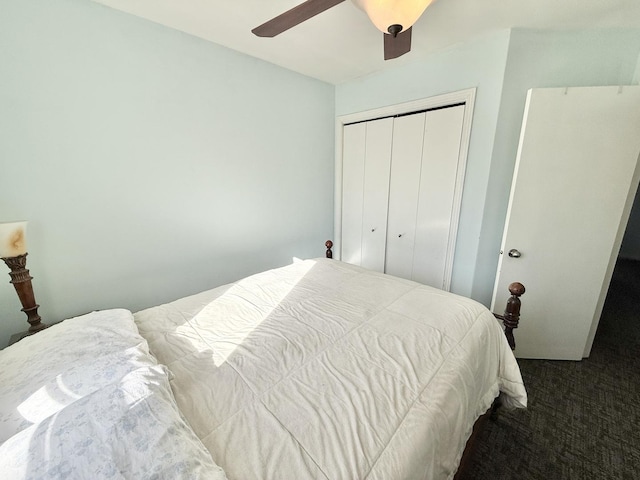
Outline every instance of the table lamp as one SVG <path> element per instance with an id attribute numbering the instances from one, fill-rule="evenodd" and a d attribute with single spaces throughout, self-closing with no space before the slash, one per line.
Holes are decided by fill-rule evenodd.
<path id="1" fill-rule="evenodd" d="M 32 284 L 32 279 L 26 266 L 27 249 L 26 248 L 26 232 L 27 222 L 15 222 L 11 223 L 0 223 L 0 256 L 10 269 L 9 275 L 23 307 L 22 310 L 27 316 L 27 320 L 30 325 L 27 334 L 30 335 L 39 331 L 47 327 L 47 325 L 43 324 L 37 311 L 40 305 L 36 304 Z"/>

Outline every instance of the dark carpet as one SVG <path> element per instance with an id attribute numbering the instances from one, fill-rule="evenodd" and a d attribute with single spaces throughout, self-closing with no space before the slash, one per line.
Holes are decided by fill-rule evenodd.
<path id="1" fill-rule="evenodd" d="M 616 268 L 590 358 L 578 362 L 535 360 L 518 360 L 529 397 L 529 406 L 527 410 L 503 412 L 497 422 L 487 422 L 469 470 L 470 475 L 464 480 L 535 479 L 640 479 L 640 262 L 619 260 Z M 521 321 L 526 321 L 524 314 Z"/>

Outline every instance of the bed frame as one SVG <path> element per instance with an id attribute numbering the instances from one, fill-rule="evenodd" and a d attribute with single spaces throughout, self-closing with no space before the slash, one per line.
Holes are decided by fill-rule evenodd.
<path id="1" fill-rule="evenodd" d="M 478 440 L 481 431 L 488 419 L 497 420 L 498 415 L 498 411 L 501 405 L 500 399 L 498 396 L 489 410 L 478 419 L 474 425 L 473 430 L 462 455 L 458 470 L 453 480 L 462 480 L 467 477 L 474 452 L 477 450 Z M 525 293 L 525 288 L 520 282 L 515 282 L 509 285 L 509 290 L 512 296 L 508 299 L 505 311 L 502 315 L 494 313 L 494 316 L 502 321 L 504 325 L 504 331 L 511 349 L 515 350 L 515 343 L 513 330 L 518 327 L 519 322 L 521 301 L 519 297 Z M 333 258 L 333 253 L 332 251 L 333 243 L 330 239 L 325 242 L 326 250 L 326 258 Z"/>
<path id="2" fill-rule="evenodd" d="M 500 396 L 494 400 L 492 407 L 475 422 L 473 430 L 462 455 L 458 470 L 453 480 L 462 480 L 469 477 L 471 460 L 477 448 L 480 433 L 488 420 L 496 421 L 498 417 L 498 412 L 501 406 Z M 518 327 L 520 315 L 521 302 L 520 298 L 525 292 L 525 286 L 518 282 L 510 283 L 508 289 L 512 296 L 508 299 L 504 314 L 499 314 L 493 313 L 496 318 L 502 321 L 504 328 L 504 332 L 511 349 L 515 350 L 515 342 L 513 330 Z M 325 242 L 326 252 L 326 258 L 333 258 L 333 253 L 332 251 L 333 243 L 330 239 Z"/>

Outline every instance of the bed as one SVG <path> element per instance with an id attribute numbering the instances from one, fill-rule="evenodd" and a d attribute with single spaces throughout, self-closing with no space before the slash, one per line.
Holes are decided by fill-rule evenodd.
<path id="1" fill-rule="evenodd" d="M 497 397 L 507 407 L 526 408 L 527 397 L 518 366 L 499 322 L 482 304 L 459 296 L 327 258 L 300 261 L 223 286 L 132 314 L 122 309 L 97 312 L 65 321 L 0 352 L 0 471 L 9 473 L 8 478 L 61 478 L 87 478 L 88 473 L 95 478 L 330 479 L 453 479 L 476 420 L 492 408 Z"/>

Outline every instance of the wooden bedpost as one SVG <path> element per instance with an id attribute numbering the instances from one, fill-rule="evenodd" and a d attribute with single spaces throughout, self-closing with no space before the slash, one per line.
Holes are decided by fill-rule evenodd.
<path id="1" fill-rule="evenodd" d="M 326 258 L 333 258 L 332 247 L 333 247 L 333 243 L 331 240 L 327 240 L 325 243 L 326 249 L 327 247 L 326 254 Z"/>
<path id="2" fill-rule="evenodd" d="M 509 285 L 509 291 L 512 296 L 508 299 L 506 307 L 503 315 L 493 314 L 498 318 L 502 320 L 505 328 L 505 335 L 512 350 L 515 350 L 515 341 L 513 333 L 513 330 L 518 327 L 520 315 L 521 301 L 519 297 L 525 293 L 525 288 L 520 282 L 514 282 Z"/>
<path id="3" fill-rule="evenodd" d="M 505 329 L 504 332 L 511 349 L 515 351 L 515 342 L 513 330 L 518 327 L 520 315 L 521 302 L 519 297 L 525 293 L 525 286 L 518 282 L 514 282 L 509 285 L 508 289 L 512 296 L 508 299 L 506 307 L 503 315 L 493 313 L 495 317 L 502 320 Z M 500 397 L 497 397 L 494 401 L 491 408 L 490 417 L 492 421 L 496 421 L 498 417 L 498 412 L 502 405 Z"/>

